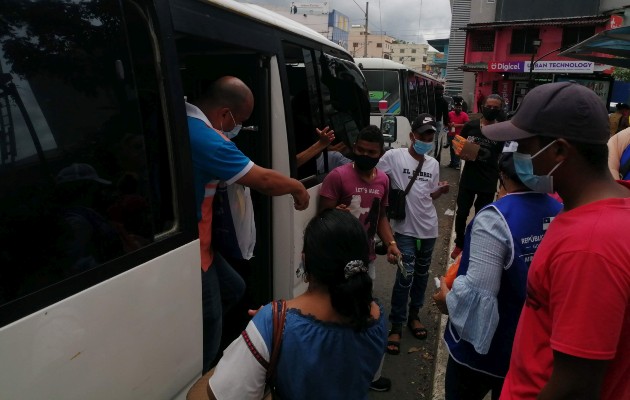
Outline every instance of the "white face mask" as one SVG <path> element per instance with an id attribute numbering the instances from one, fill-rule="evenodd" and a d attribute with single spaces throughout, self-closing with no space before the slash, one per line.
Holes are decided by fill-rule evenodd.
<path id="1" fill-rule="evenodd" d="M 235 120 L 230 110 L 228 110 L 232 119 L 233 119 L 234 125 L 235 125 L 233 129 L 229 131 L 223 131 L 223 128 L 221 124 L 221 127 L 224 134 L 224 135 L 231 139 L 235 138 L 238 134 L 242 127 L 242 124 L 236 124 Z"/>
<path id="2" fill-rule="evenodd" d="M 558 140 L 554 140 L 535 154 L 531 155 L 515 152 L 513 154 L 514 165 L 516 174 L 523 183 L 532 190 L 541 193 L 554 193 L 553 182 L 553 177 L 550 175 L 564 162 L 562 161 L 552 168 L 546 175 L 540 176 L 534 174 L 532 160 L 539 155 Z"/>

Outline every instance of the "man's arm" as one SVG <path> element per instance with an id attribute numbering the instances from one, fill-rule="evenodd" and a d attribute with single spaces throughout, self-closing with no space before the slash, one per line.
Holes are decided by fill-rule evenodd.
<path id="1" fill-rule="evenodd" d="M 318 212 L 320 212 L 327 209 L 333 209 L 337 207 L 339 202 L 335 199 L 328 198 L 320 195 L 319 200 Z"/>
<path id="2" fill-rule="evenodd" d="M 310 197 L 303 184 L 295 179 L 283 175 L 276 171 L 258 166 L 254 165 L 244 176 L 237 180 L 238 183 L 256 190 L 266 195 L 275 196 L 290 194 L 293 196 L 295 204 L 294 205 L 296 210 L 305 210 L 308 206 Z"/>
<path id="3" fill-rule="evenodd" d="M 395 265 L 400 254 L 400 250 L 398 249 L 397 245 L 394 240 L 394 236 L 392 231 L 391 226 L 386 216 L 385 207 L 381 207 L 379 217 L 377 228 L 377 233 L 383 243 L 387 244 L 387 261 Z"/>
<path id="4" fill-rule="evenodd" d="M 335 138 L 334 131 L 329 129 L 329 127 L 326 127 L 322 130 L 316 129 L 319 137 L 318 141 L 305 150 L 296 155 L 296 159 L 297 167 L 301 166 L 324 150 Z"/>
<path id="5" fill-rule="evenodd" d="M 538 397 L 539 400 L 558 400 L 562 399 L 581 400 L 595 400 L 600 398 L 601 389 L 606 371 L 609 362 L 604 360 L 595 360 L 587 359 L 571 356 L 561 352 L 554 351 L 553 371 L 549 380 L 542 390 Z"/>

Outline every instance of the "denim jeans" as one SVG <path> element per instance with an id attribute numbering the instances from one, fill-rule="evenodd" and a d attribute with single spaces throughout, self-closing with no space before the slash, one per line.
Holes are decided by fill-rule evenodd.
<path id="1" fill-rule="evenodd" d="M 389 318 L 392 324 L 403 324 L 407 319 L 407 303 L 410 313 L 417 314 L 418 310 L 423 306 L 424 300 L 424 296 L 427 285 L 429 269 L 436 238 L 422 239 L 418 239 L 411 236 L 395 233 L 395 238 L 398 247 L 402 254 L 403 264 L 407 272 L 407 278 L 403 277 L 402 273 L 397 268 L 396 278 L 392 292 L 391 301 L 391 310 Z"/>
<path id="2" fill-rule="evenodd" d="M 449 166 L 456 167 L 456 166 L 460 166 L 460 161 L 459 157 L 455 154 L 454 147 L 452 144 L 452 140 L 453 140 L 455 136 L 454 135 L 452 136 L 448 136 L 447 139 L 449 146 L 450 159 Z"/>
<path id="3" fill-rule="evenodd" d="M 225 313 L 240 300 L 245 291 L 245 283 L 241 276 L 235 271 L 219 253 L 215 252 L 213 261 L 209 269 L 205 273 L 202 269 L 202 300 L 203 322 L 203 369 L 202 373 L 209 371 L 220 347 L 222 330 L 222 318 Z"/>

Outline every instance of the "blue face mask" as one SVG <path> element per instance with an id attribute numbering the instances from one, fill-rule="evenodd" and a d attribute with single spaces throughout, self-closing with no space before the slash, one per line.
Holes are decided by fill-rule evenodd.
<path id="1" fill-rule="evenodd" d="M 228 110 L 233 121 L 235 126 L 234 127 L 232 130 L 225 132 L 224 130 L 224 135 L 231 139 L 235 138 L 238 134 L 242 127 L 242 124 L 236 124 L 235 120 L 231 112 L 231 111 Z"/>
<path id="2" fill-rule="evenodd" d="M 415 140 L 413 144 L 414 151 L 419 155 L 423 155 L 427 153 L 433 149 L 433 142 L 424 142 L 419 140 Z"/>
<path id="3" fill-rule="evenodd" d="M 231 131 L 225 132 L 223 133 L 230 139 L 231 139 L 235 138 L 238 134 L 242 127 L 242 126 L 240 123 L 239 125 L 235 125 L 235 126 Z"/>
<path id="4" fill-rule="evenodd" d="M 556 142 L 555 140 L 533 155 L 525 154 L 517 152 L 513 152 L 513 160 L 516 174 L 525 186 L 536 192 L 545 193 L 554 193 L 553 182 L 553 177 L 550 175 L 561 165 L 563 161 L 557 164 L 547 175 L 541 176 L 535 175 L 533 172 L 533 165 L 532 160 Z"/>

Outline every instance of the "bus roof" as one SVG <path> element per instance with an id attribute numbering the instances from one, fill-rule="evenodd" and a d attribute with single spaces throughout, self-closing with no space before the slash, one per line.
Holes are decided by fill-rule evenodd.
<path id="1" fill-rule="evenodd" d="M 242 3 L 232 0 L 199 0 L 205 3 L 209 3 L 243 16 L 277 28 L 318 42 L 327 46 L 332 47 L 345 53 L 350 57 L 352 56 L 346 49 L 331 41 L 321 34 L 310 28 L 273 11 L 264 8 L 258 5 L 246 3 Z"/>
<path id="2" fill-rule="evenodd" d="M 405 65 L 388 59 L 378 58 L 355 58 L 355 63 L 362 69 L 394 70 L 412 71 L 413 72 L 424 77 L 425 78 L 437 82 L 441 82 L 443 80 L 437 79 L 430 75 L 423 72 L 418 71 Z"/>

